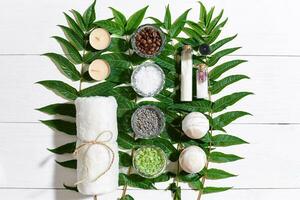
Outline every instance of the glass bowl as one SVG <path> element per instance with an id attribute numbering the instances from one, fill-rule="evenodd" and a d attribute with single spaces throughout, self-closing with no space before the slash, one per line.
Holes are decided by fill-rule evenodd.
<path id="1" fill-rule="evenodd" d="M 146 58 L 153 58 L 159 55 L 163 50 L 165 46 L 166 42 L 166 36 L 161 29 L 153 25 L 149 24 L 145 24 L 145 25 L 140 26 L 133 34 L 131 37 L 131 44 L 133 49 L 135 53 L 141 57 Z M 156 30 L 159 34 L 162 40 L 160 48 L 153 54 L 146 54 L 140 51 L 136 44 L 136 35 L 141 32 L 141 31 L 146 28 L 150 28 Z"/>
<path id="2" fill-rule="evenodd" d="M 165 170 L 167 165 L 167 157 L 163 150 L 160 148 L 153 145 L 148 145 L 141 147 L 133 153 L 133 166 L 137 173 L 141 176 L 145 178 L 155 178 L 162 174 Z"/>
<path id="3" fill-rule="evenodd" d="M 165 82 L 165 75 L 163 71 L 157 64 L 150 62 L 146 62 L 136 67 L 131 76 L 131 84 L 136 93 L 143 97 L 152 97 L 159 93 L 163 89 Z M 154 90 L 150 92 L 142 91 L 142 90 L 138 85 L 136 75 L 143 69 L 148 67 L 154 67 L 160 73 L 161 79 L 160 85 Z M 153 84 L 155 83 L 151 83 L 151 80 L 147 80 L 147 78 L 151 78 L 151 76 L 147 77 L 142 81 L 144 81 L 148 84 Z"/>
<path id="4" fill-rule="evenodd" d="M 137 109 L 133 114 L 131 118 L 131 126 L 135 134 L 136 139 L 137 138 L 141 138 L 146 139 L 157 137 L 163 130 L 165 126 L 165 119 L 164 114 L 160 109 L 155 106 L 149 105 L 144 105 Z M 142 125 L 149 125 L 151 129 L 152 127 L 150 118 L 138 119 L 142 116 L 149 117 L 152 113 L 156 115 L 158 122 L 158 127 L 153 130 L 149 130 L 148 132 L 141 130 L 148 128 Z M 144 111 L 148 111 L 149 112 L 144 112 Z"/>

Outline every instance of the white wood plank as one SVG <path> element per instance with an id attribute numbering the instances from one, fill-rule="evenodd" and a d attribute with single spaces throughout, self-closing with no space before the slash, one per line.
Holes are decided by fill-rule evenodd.
<path id="1" fill-rule="evenodd" d="M 239 82 L 220 93 L 221 96 L 240 91 L 253 91 L 255 95 L 248 97 L 229 109 L 230 110 L 245 110 L 252 113 L 255 117 L 246 117 L 237 121 L 241 123 L 300 123 L 299 118 L 300 104 L 296 103 L 300 101 L 300 95 L 297 91 L 300 86 L 300 80 L 299 82 L 300 72 L 298 66 L 300 62 L 300 58 L 266 57 L 251 57 L 248 62 L 233 70 L 229 74 L 244 74 L 248 75 L 253 79 Z M 51 93 L 41 86 L 33 83 L 42 80 L 53 79 L 62 80 L 70 83 L 56 68 L 47 58 L 38 56 L 0 56 L 0 63 L 4 66 L 10 66 L 2 68 L 0 75 L 0 88 L 1 92 L 0 99 L 0 112 L 6 114 L 0 115 L 0 122 L 35 122 L 40 119 L 49 117 L 33 109 L 44 106 L 52 103 L 63 102 L 64 100 Z M 72 85 L 78 89 L 78 82 Z M 226 59 L 234 59 L 237 57 L 230 57 Z"/>
<path id="2" fill-rule="evenodd" d="M 283 126 L 273 125 L 255 125 L 234 125 L 229 128 L 228 132 L 241 137 L 251 143 L 247 145 L 217 149 L 228 153 L 234 153 L 246 158 L 246 159 L 233 163 L 211 165 L 211 167 L 215 167 L 224 169 L 235 174 L 239 174 L 239 177 L 218 181 L 208 181 L 207 184 L 214 186 L 233 186 L 237 188 L 300 188 L 300 175 L 299 171 L 300 163 L 298 142 L 300 138 L 299 134 L 300 126 L 296 125 Z M 46 148 L 52 148 L 58 146 L 75 139 L 53 131 L 41 124 L 0 124 L 0 128 L 1 132 L 0 137 L 1 144 L 0 149 L 0 187 L 51 188 L 61 188 L 63 183 L 72 184 L 75 179 L 75 170 L 71 170 L 63 168 L 55 164 L 55 159 L 62 161 L 63 160 L 71 159 L 71 155 L 63 156 L 56 156 L 47 151 Z M 160 185 L 159 188 L 165 189 L 167 185 Z"/>
<path id="3" fill-rule="evenodd" d="M 235 45 L 240 45 L 245 47 L 238 54 L 278 54 L 282 55 L 299 54 L 300 49 L 299 45 L 294 45 L 300 42 L 299 36 L 300 30 L 296 25 L 300 15 L 298 9 L 300 2 L 293 0 L 277 0 L 275 4 L 273 0 L 258 0 L 250 1 L 228 0 L 217 1 L 206 0 L 202 1 L 209 6 L 215 5 L 218 11 L 223 8 L 225 9 L 225 15 L 230 19 L 229 24 L 225 30 L 225 35 L 240 33 Z M 40 54 L 46 51 L 56 51 L 58 47 L 53 40 L 48 37 L 57 34 L 62 34 L 55 25 L 65 23 L 62 12 L 72 9 L 77 9 L 82 11 L 90 5 L 91 1 L 83 1 L 79 0 L 67 1 L 54 0 L 50 1 L 44 0 L 40 1 L 30 0 L 26 1 L 26 5 L 22 0 L 0 1 L 0 18 L 6 23 L 0 23 L 1 35 L 0 41 L 1 45 L 0 50 L 0 54 Z M 165 0 L 158 3 L 154 1 L 144 0 L 137 1 L 133 0 L 126 0 L 125 6 L 116 1 L 103 0 L 98 2 L 97 9 L 98 18 L 100 19 L 111 17 L 111 13 L 108 7 L 111 6 L 121 10 L 128 16 L 146 5 L 150 5 L 148 16 L 152 15 L 162 19 L 164 14 L 164 7 L 170 2 L 174 18 L 182 13 L 185 9 L 194 8 L 190 15 L 190 19 L 197 19 L 199 7 L 196 1 L 192 0 L 181 1 L 171 0 Z"/>
<path id="4" fill-rule="evenodd" d="M 263 200 L 267 199 L 278 200 L 286 199 L 291 200 L 298 200 L 300 194 L 300 190 L 294 189 L 295 190 L 289 189 L 274 190 L 262 189 L 254 189 L 250 190 L 232 190 L 222 193 L 211 194 L 203 196 L 203 200 L 220 200 L 218 199 L 227 200 Z M 3 199 L 10 200 L 20 199 L 25 200 L 64 200 L 91 200 L 94 198 L 88 197 L 84 197 L 74 192 L 63 190 L 32 189 L 0 189 L 0 195 Z M 166 200 L 172 200 L 172 198 L 169 191 L 137 190 L 131 190 L 127 192 L 137 200 L 151 200 L 155 199 Z M 182 200 L 196 200 L 198 194 L 194 191 L 184 190 L 182 192 Z M 98 199 L 103 200 L 116 200 L 114 199 L 107 199 L 98 197 Z M 119 196 L 121 195 L 121 191 L 119 191 Z"/>

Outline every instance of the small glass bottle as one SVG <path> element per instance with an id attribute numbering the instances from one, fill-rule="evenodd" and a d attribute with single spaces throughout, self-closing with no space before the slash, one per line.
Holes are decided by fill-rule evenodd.
<path id="1" fill-rule="evenodd" d="M 181 83 L 180 87 L 181 95 L 180 97 L 181 101 L 192 101 L 192 70 L 193 66 L 192 55 L 192 49 L 191 45 L 184 45 L 183 48 L 181 55 Z"/>
<path id="2" fill-rule="evenodd" d="M 209 98 L 208 91 L 208 67 L 204 64 L 199 64 L 196 77 L 196 95 L 198 99 L 207 99 Z"/>

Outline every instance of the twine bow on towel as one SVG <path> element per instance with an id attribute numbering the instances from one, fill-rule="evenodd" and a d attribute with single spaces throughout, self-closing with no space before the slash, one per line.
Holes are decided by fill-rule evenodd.
<path id="1" fill-rule="evenodd" d="M 110 163 L 106 169 L 101 173 L 93 180 L 90 182 L 93 182 L 97 180 L 111 169 L 113 163 L 115 159 L 115 155 L 113 150 L 112 149 L 107 143 L 111 141 L 113 137 L 113 133 L 110 131 L 103 131 L 97 136 L 95 140 L 91 141 L 83 141 L 82 144 L 77 147 L 74 152 L 74 155 L 78 155 L 79 151 L 84 147 L 87 146 L 87 149 L 84 156 L 84 160 L 83 164 L 84 166 L 87 170 L 88 172 L 88 168 L 86 164 L 86 155 L 92 146 L 97 145 L 103 146 L 104 147 L 109 151 L 111 152 L 112 156 Z M 103 139 L 101 140 L 99 139 L 103 134 L 108 133 L 109 134 L 109 138 L 104 140 Z M 75 183 L 75 185 L 77 185 L 86 181 L 87 177 Z"/>

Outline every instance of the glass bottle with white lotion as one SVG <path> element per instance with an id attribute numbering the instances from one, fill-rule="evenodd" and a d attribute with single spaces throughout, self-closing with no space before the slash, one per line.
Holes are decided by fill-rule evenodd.
<path id="1" fill-rule="evenodd" d="M 192 101 L 192 72 L 193 66 L 192 53 L 192 49 L 191 45 L 184 45 L 181 54 L 181 75 L 180 98 L 181 101 Z"/>

